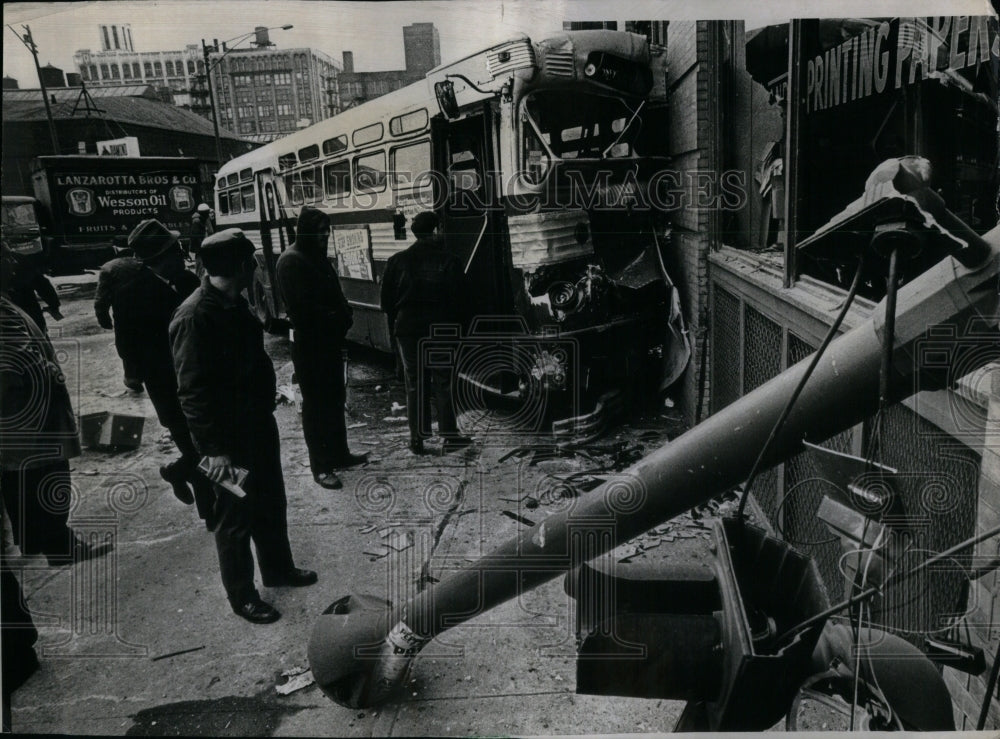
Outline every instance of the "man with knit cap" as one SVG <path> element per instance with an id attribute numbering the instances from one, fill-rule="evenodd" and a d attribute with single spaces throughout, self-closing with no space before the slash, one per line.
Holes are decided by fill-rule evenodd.
<path id="1" fill-rule="evenodd" d="M 200 254 L 206 274 L 201 286 L 176 310 L 169 329 L 180 403 L 209 478 L 216 484 L 218 522 L 215 536 L 223 584 L 234 613 L 255 624 L 272 623 L 281 613 L 262 600 L 254 585 L 253 541 L 264 587 L 307 586 L 317 582 L 317 573 L 294 566 L 287 529 L 287 505 L 280 454 L 280 440 L 274 416 L 276 385 L 273 365 L 264 348 L 262 329 L 241 294 L 252 282 L 255 267 L 253 245 L 240 229 L 232 228 L 215 233 L 203 241 Z M 244 496 L 223 485 L 237 480 L 237 467 L 248 472 L 240 488 Z"/>
<path id="2" fill-rule="evenodd" d="M 168 334 L 168 328 L 174 311 L 198 286 L 198 279 L 186 269 L 178 241 L 179 233 L 168 229 L 157 219 L 146 219 L 139 223 L 128 236 L 128 244 L 134 256 L 115 259 L 105 264 L 101 271 L 95 306 L 98 321 L 103 328 L 114 328 L 118 352 L 136 380 L 144 385 L 161 425 L 169 431 L 181 458 L 160 468 L 160 474 L 172 487 L 177 498 L 188 505 L 197 501 L 199 513 L 211 529 L 214 499 L 211 484 L 196 470 L 200 457 L 196 450 L 177 396 L 177 386 Z"/>
<path id="3" fill-rule="evenodd" d="M 352 311 L 343 293 L 338 276 L 327 255 L 331 227 L 328 216 L 318 209 L 307 206 L 302 208 L 297 221 L 295 243 L 278 258 L 276 270 L 278 287 L 294 332 L 291 354 L 302 397 L 302 417 L 303 431 L 309 454 L 311 470 L 317 483 L 327 489 L 339 489 L 343 485 L 334 471 L 367 462 L 367 455 L 353 455 L 348 448 L 345 413 L 346 393 L 343 351 L 346 334 L 352 323 Z"/>
<path id="4" fill-rule="evenodd" d="M 439 218 L 432 212 L 425 210 L 414 217 L 410 228 L 417 240 L 408 248 L 388 259 L 382 280 L 381 303 L 401 358 L 405 380 L 411 451 L 416 455 L 424 452 L 423 440 L 431 436 L 431 412 L 430 407 L 431 385 L 435 396 L 439 433 L 444 440 L 443 453 L 471 444 L 471 439 L 459 434 L 452 398 L 451 370 L 437 367 L 420 367 L 420 340 L 431 336 L 431 327 L 437 324 L 467 324 L 470 317 L 471 296 L 467 278 L 457 257 L 446 249 L 436 234 Z"/>

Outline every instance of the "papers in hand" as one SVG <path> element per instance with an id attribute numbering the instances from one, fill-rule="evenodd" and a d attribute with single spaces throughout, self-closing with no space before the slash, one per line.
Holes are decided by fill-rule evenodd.
<path id="1" fill-rule="evenodd" d="M 230 468 L 233 474 L 226 477 L 221 481 L 215 483 L 240 498 L 245 497 L 246 493 L 242 487 L 248 475 L 248 470 L 243 468 L 230 465 Z M 197 468 L 207 476 L 210 468 L 208 457 L 202 457 Z"/>

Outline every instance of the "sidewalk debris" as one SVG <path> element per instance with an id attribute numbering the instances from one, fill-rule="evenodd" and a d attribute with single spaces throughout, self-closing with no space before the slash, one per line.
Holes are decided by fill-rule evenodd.
<path id="1" fill-rule="evenodd" d="M 393 550 L 382 544 L 373 544 L 368 546 L 363 550 L 363 554 L 374 559 L 382 558 L 388 556 Z"/>
<path id="2" fill-rule="evenodd" d="M 535 523 L 529 519 L 507 510 L 504 510 L 499 513 L 505 516 L 525 525 L 534 527 Z"/>
<path id="3" fill-rule="evenodd" d="M 137 449 L 141 445 L 142 435 L 145 417 L 121 414 L 104 411 L 82 415 L 80 419 L 80 434 L 83 445 L 89 448 L 116 451 Z"/>
<path id="4" fill-rule="evenodd" d="M 364 534 L 370 533 L 377 528 L 377 524 L 369 524 L 359 529 L 359 533 Z"/>
<path id="5" fill-rule="evenodd" d="M 150 661 L 156 661 L 193 652 L 202 650 L 206 648 L 204 644 L 199 646 L 167 653 L 150 658 Z"/>
<path id="6" fill-rule="evenodd" d="M 385 545 L 396 551 L 403 551 L 413 546 L 413 542 L 410 532 L 397 529 L 381 533 Z"/>
<path id="7" fill-rule="evenodd" d="M 275 686 L 276 692 L 281 695 L 288 695 L 292 693 L 314 684 L 315 681 L 311 671 L 303 667 L 298 667 L 287 670 L 280 675 L 288 678 L 285 682 Z"/>
<path id="8" fill-rule="evenodd" d="M 295 404 L 296 400 L 295 391 L 293 386 L 289 384 L 285 384 L 277 387 L 276 390 L 276 403 L 281 404 Z"/>
<path id="9" fill-rule="evenodd" d="M 368 424 L 364 422 L 359 422 L 361 423 L 356 423 L 348 425 L 347 428 L 349 430 L 366 427 Z"/>

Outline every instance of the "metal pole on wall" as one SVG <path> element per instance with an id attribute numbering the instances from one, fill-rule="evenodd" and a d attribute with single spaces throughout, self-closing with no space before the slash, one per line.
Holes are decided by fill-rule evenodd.
<path id="1" fill-rule="evenodd" d="M 212 112 L 212 120 L 213 124 L 218 167 L 222 166 L 223 162 L 218 120 L 218 113 L 215 102 L 212 81 L 211 79 L 212 71 L 209 59 L 209 50 L 203 38 L 202 43 L 206 77 Z"/>
<path id="2" fill-rule="evenodd" d="M 793 286 L 798 272 L 795 248 L 797 242 L 799 217 L 798 208 L 800 177 L 800 137 L 801 115 L 804 99 L 802 81 L 802 50 L 803 20 L 792 20 L 789 24 L 788 47 L 788 90 L 786 98 L 786 120 L 784 162 L 785 192 L 784 210 L 785 220 L 785 242 L 784 246 L 785 264 L 784 287 L 789 288 Z"/>
<path id="3" fill-rule="evenodd" d="M 53 154 L 57 155 L 61 153 L 55 125 L 45 84 L 38 59 L 37 48 L 33 40 L 29 26 L 23 25 L 25 32 L 23 37 L 19 37 L 32 54 L 39 82 L 46 111 L 48 124 L 53 150 Z"/>

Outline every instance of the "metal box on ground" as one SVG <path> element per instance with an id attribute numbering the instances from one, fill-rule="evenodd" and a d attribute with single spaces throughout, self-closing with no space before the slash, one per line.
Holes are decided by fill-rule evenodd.
<path id="1" fill-rule="evenodd" d="M 103 412 L 82 415 L 81 420 L 81 438 L 85 447 L 96 449 L 135 449 L 140 446 L 145 417 Z"/>

